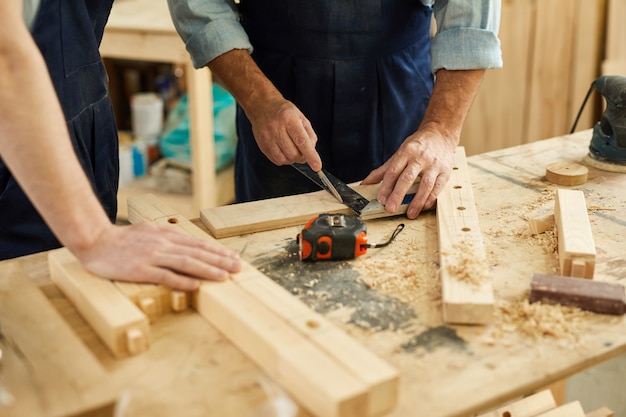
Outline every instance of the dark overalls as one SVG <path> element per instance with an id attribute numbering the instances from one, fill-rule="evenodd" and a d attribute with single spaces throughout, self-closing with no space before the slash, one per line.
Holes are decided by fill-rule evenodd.
<path id="1" fill-rule="evenodd" d="M 108 81 L 104 66 L 101 61 L 98 49 L 113 0 L 43 0 L 31 32 L 46 61 L 52 81 L 63 109 L 74 148 L 83 167 L 110 219 L 114 221 L 117 208 L 116 197 L 118 181 L 118 143 L 113 111 L 107 88 Z M 59 242 L 36 211 L 2 160 L 0 158 L 0 260 L 60 247 Z M 81 204 L 81 201 L 67 201 L 63 204 Z M 51 136 L 50 140 L 60 140 Z"/>
<path id="2" fill-rule="evenodd" d="M 358 181 L 385 162 L 408 136 L 417 130 L 432 92 L 433 78 L 430 67 L 430 33 L 431 9 L 414 0 L 241 0 L 242 23 L 254 48 L 253 59 L 287 99 L 295 103 L 309 120 L 318 136 L 317 148 L 325 169 L 346 182 Z M 262 154 L 254 140 L 250 124 L 242 109 L 238 107 L 237 124 L 239 139 L 236 157 L 236 195 L 239 202 L 311 191 L 320 189 L 290 166 L 276 167 Z"/>

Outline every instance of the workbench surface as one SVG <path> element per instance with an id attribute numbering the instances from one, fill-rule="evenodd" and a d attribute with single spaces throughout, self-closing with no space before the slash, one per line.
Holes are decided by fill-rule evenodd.
<path id="1" fill-rule="evenodd" d="M 399 369 L 401 376 L 399 403 L 389 416 L 466 417 L 522 396 L 626 351 L 626 324 L 623 317 L 598 315 L 568 308 L 526 303 L 532 273 L 558 274 L 555 231 L 531 237 L 526 217 L 535 209 L 552 205 L 556 186 L 545 181 L 545 166 L 558 161 L 581 161 L 586 153 L 592 131 L 587 131 L 467 158 L 496 300 L 494 323 L 478 326 L 446 325 L 442 320 L 438 262 L 437 223 L 434 211 L 424 212 L 417 220 L 395 217 L 368 222 L 368 236 L 371 243 L 384 242 L 399 222 L 406 223 L 405 229 L 389 247 L 368 250 L 367 254 L 353 261 L 304 263 L 298 260 L 297 227 L 222 239 L 224 244 L 240 252 L 246 260 Z M 274 383 L 193 310 L 163 317 L 153 324 L 151 349 L 138 356 L 120 360 L 113 358 L 71 305 L 49 280 L 45 253 L 0 263 L 0 322 L 5 333 L 3 379 L 21 401 L 8 415 L 66 415 L 106 404 L 123 394 L 118 404 L 125 417 L 184 415 L 188 417 L 214 415 L 251 417 L 265 405 Z M 587 183 L 572 188 L 584 191 L 597 252 L 595 280 L 625 282 L 626 175 L 590 169 Z M 36 347 L 43 351 L 45 343 L 29 333 L 46 330 L 10 310 L 17 307 L 41 315 L 31 300 L 18 300 L 25 292 L 15 289 L 20 274 L 35 282 L 65 320 L 49 318 L 60 326 L 66 322 L 78 337 L 45 339 L 47 360 L 72 351 L 75 362 L 88 369 L 73 365 L 53 374 L 37 373 Z"/>

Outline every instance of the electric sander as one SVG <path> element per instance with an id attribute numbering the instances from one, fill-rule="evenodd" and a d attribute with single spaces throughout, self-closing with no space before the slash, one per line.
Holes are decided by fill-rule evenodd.
<path id="1" fill-rule="evenodd" d="M 573 133 L 586 103 L 594 88 L 602 95 L 606 102 L 606 107 L 599 122 L 594 126 L 592 137 L 589 147 L 589 152 L 583 161 L 588 165 L 601 170 L 626 173 L 626 76 L 601 76 L 592 83 L 578 114 L 570 133 Z"/>

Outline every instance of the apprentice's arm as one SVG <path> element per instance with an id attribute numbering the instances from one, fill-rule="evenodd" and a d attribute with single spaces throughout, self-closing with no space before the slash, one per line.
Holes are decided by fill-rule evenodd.
<path id="1" fill-rule="evenodd" d="M 224 279 L 230 271 L 236 271 L 239 267 L 238 257 L 228 251 L 199 239 L 193 239 L 163 227 L 148 223 L 136 226 L 122 227 L 111 224 L 93 191 L 74 152 L 61 108 L 48 73 L 47 67 L 22 19 L 22 3 L 17 1 L 0 3 L 0 110 L 0 155 L 20 185 L 58 239 L 73 252 L 88 270 L 103 277 L 126 280 L 155 282 L 186 290 L 194 289 L 198 284 L 194 278 L 211 279 Z"/>
<path id="2" fill-rule="evenodd" d="M 168 0 L 171 15 L 177 31 L 185 43 L 196 69 L 206 65 L 234 97 L 245 112 L 251 123 L 255 138 L 261 150 L 275 165 L 284 165 L 296 162 L 308 162 L 312 169 L 318 171 L 321 167 L 321 161 L 315 149 L 317 138 L 308 120 L 292 102 L 286 100 L 283 96 L 262 72 L 251 57 L 252 46 L 244 30 L 237 19 L 236 5 L 230 0 Z"/>
<path id="3" fill-rule="evenodd" d="M 416 218 L 422 209 L 431 207 L 448 180 L 452 169 L 454 148 L 459 144 L 461 128 L 483 77 L 485 68 L 497 68 L 502 66 L 500 43 L 497 37 L 500 18 L 500 0 L 435 0 L 434 10 L 437 21 L 437 32 L 431 42 L 431 68 L 436 75 L 434 87 L 424 118 L 418 130 L 407 138 L 396 153 L 380 167 L 372 171 L 362 183 L 367 184 L 381 183 L 377 198 L 385 207 L 388 212 L 395 212 L 399 206 L 410 186 L 420 177 L 420 186 L 407 211 L 408 218 Z"/>

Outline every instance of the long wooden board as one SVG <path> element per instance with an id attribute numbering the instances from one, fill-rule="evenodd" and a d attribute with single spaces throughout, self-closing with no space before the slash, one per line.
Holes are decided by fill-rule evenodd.
<path id="1" fill-rule="evenodd" d="M 483 243 L 471 182 L 469 175 L 464 148 L 458 146 L 455 153 L 455 166 L 450 179 L 439 196 L 437 202 L 437 214 L 440 260 L 440 274 L 442 282 L 442 305 L 444 321 L 451 323 L 468 324 L 483 324 L 491 321 L 494 308 L 494 295 Z"/>
<path id="2" fill-rule="evenodd" d="M 345 205 L 339 202 L 328 192 L 324 190 L 314 192 L 230 205 L 200 210 L 201 220 L 215 238 L 221 238 L 306 224 L 308 220 L 322 213 L 337 213 L 354 214 L 354 212 Z M 356 183 L 349 186 L 368 200 L 374 200 L 380 185 L 360 185 Z M 409 204 L 402 204 L 394 214 L 388 213 L 382 209 L 369 212 L 360 218 L 365 220 L 392 216 L 406 213 Z M 409 190 L 408 194 L 414 194 L 417 188 L 417 183 Z"/>
<path id="3" fill-rule="evenodd" d="M 150 342 L 150 330 L 148 318 L 124 295 L 118 290 L 112 281 L 98 277 L 84 270 L 79 262 L 66 247 L 48 252 L 48 260 L 51 279 L 71 301 L 84 318 L 92 327 L 115 356 L 120 357 L 137 354 L 147 350 Z"/>
<path id="4" fill-rule="evenodd" d="M 362 415 L 379 415 L 393 408 L 397 400 L 399 376 L 398 371 L 296 298 L 261 272 L 244 261 L 241 273 L 232 274 L 232 281 L 217 284 L 207 283 L 202 285 L 195 308 L 229 337 L 299 400 L 304 404 L 324 413 L 334 412 L 351 413 L 360 407 Z M 151 195 L 128 198 L 129 220 L 133 223 L 149 220 L 174 227 L 187 234 L 215 242 L 208 234 Z M 343 371 L 361 383 L 367 393 L 365 408 L 350 401 L 340 401 L 339 390 L 332 388 L 324 405 L 311 396 L 319 397 L 320 387 L 311 388 L 309 378 L 319 378 L 319 384 L 334 387 L 334 379 L 341 380 Z M 284 361 L 302 361 L 302 352 L 295 358 L 288 344 L 297 344 L 316 351 L 340 366 L 340 370 L 331 371 L 324 359 L 320 359 L 318 371 L 308 371 L 302 374 L 302 364 L 288 362 L 279 366 Z M 285 380 L 285 374 L 276 372 L 277 365 L 280 369 L 293 368 L 295 377 L 304 381 Z M 288 336 L 294 340 L 276 346 L 276 341 Z M 304 392 L 292 392 L 298 387 L 307 387 Z M 315 361 L 311 358 L 307 355 L 307 362 Z M 283 328 L 284 333 L 274 333 Z M 352 393 L 359 398 L 356 390 Z M 224 304 L 226 298 L 232 300 Z M 259 328 L 267 329 L 260 333 Z M 268 329 L 268 323 L 274 323 Z M 251 323 L 255 323 L 250 330 Z"/>
<path id="5" fill-rule="evenodd" d="M 557 189 L 556 193 L 554 214 L 557 227 L 559 259 L 561 275 L 593 279 L 595 266 L 596 250 L 588 215 L 584 194 L 581 190 Z"/>

